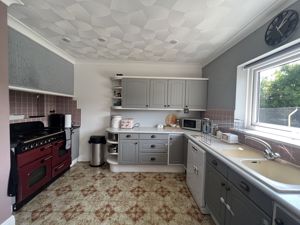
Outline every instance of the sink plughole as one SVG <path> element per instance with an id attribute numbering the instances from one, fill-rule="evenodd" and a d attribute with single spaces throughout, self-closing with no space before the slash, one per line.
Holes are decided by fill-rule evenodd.
<path id="1" fill-rule="evenodd" d="M 263 152 L 251 149 L 241 148 L 243 147 L 237 147 L 239 148 L 227 149 L 223 150 L 222 153 L 224 156 L 229 157 L 237 158 L 252 159 L 263 159 L 264 157 Z"/>
<path id="2" fill-rule="evenodd" d="M 290 185 L 300 185 L 300 167 L 295 166 L 291 164 L 281 161 L 277 160 L 271 161 L 273 160 L 243 160 L 242 163 L 244 165 L 248 168 L 269 179 L 283 184 Z"/>

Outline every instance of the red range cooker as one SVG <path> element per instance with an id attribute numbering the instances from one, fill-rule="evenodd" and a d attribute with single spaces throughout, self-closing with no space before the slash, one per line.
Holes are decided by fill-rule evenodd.
<path id="1" fill-rule="evenodd" d="M 11 139 L 11 169 L 8 192 L 9 196 L 15 196 L 16 200 L 12 208 L 16 211 L 33 198 L 38 193 L 70 168 L 71 162 L 71 148 L 66 145 L 66 135 L 64 130 L 45 128 L 42 122 L 29 122 L 27 123 L 18 123 L 10 125 Z"/>

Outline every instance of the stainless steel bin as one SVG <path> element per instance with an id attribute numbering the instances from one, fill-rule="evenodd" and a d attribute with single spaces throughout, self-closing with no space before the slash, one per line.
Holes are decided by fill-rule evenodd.
<path id="1" fill-rule="evenodd" d="M 91 136 L 89 140 L 89 144 L 91 145 L 90 164 L 90 166 L 96 167 L 104 164 L 104 154 L 106 141 L 105 136 Z"/>

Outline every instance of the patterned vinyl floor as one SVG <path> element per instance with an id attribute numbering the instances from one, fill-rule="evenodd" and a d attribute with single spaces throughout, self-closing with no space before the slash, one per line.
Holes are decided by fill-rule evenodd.
<path id="1" fill-rule="evenodd" d="M 137 224 L 144 225 L 214 225 L 210 216 L 201 214 L 192 197 L 185 183 L 185 178 L 184 174 L 161 173 L 111 173 L 108 168 L 92 168 L 86 163 L 77 163 L 74 167 L 37 196 L 15 214 L 17 225 L 22 224 L 33 224 L 54 225 L 67 224 L 90 225 L 94 224 L 113 225 L 133 225 Z"/>

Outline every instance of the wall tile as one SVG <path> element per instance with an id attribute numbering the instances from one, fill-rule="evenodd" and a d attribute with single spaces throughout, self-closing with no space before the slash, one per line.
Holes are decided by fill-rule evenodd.
<path id="1" fill-rule="evenodd" d="M 72 114 L 73 122 L 76 125 L 80 125 L 81 121 L 81 110 L 77 108 L 77 101 L 72 99 L 73 98 L 58 96 L 46 95 L 31 93 L 11 90 L 9 91 L 10 109 L 10 115 L 25 115 L 25 120 L 18 120 L 10 121 L 10 123 L 25 122 L 36 121 L 40 121 L 44 122 L 45 126 L 47 126 L 47 118 L 49 114 L 53 111 L 56 113 L 68 114 Z M 45 115 L 45 117 L 37 118 L 28 118 L 31 116 L 35 116 L 38 115 Z M 38 105 L 37 96 L 39 96 L 39 103 Z"/>

